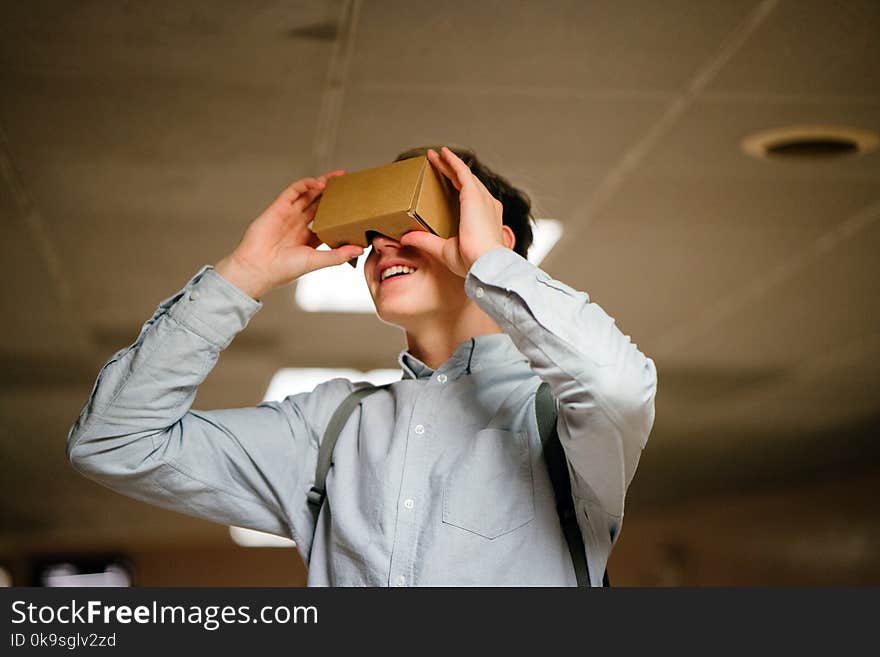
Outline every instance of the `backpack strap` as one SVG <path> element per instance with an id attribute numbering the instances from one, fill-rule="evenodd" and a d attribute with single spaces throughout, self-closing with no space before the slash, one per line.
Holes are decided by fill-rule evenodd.
<path id="1" fill-rule="evenodd" d="M 389 388 L 390 383 L 380 386 L 368 385 L 353 391 L 347 396 L 333 414 L 326 428 L 319 449 L 314 484 L 306 496 L 316 523 L 326 495 L 326 478 L 332 464 L 333 450 L 342 430 L 354 409 L 361 401 L 365 397 L 381 389 Z"/>
<path id="2" fill-rule="evenodd" d="M 557 416 L 555 402 L 549 386 L 546 382 L 542 382 L 537 391 L 535 399 L 536 415 L 544 456 L 553 488 L 558 515 L 574 566 L 578 587 L 589 587 L 589 578 L 585 547 L 577 521 L 576 513 L 573 501 L 566 457 L 558 435 L 556 424 Z M 603 586 L 610 586 L 606 569 L 603 578 Z"/>

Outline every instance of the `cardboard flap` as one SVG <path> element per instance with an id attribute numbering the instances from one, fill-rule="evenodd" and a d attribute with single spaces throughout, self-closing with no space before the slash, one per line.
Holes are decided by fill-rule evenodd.
<path id="1" fill-rule="evenodd" d="M 426 159 L 426 165 L 421 178 L 417 198 L 414 207 L 414 215 L 427 229 L 443 238 L 447 238 L 457 234 L 459 225 L 459 201 L 457 192 L 448 179 L 433 168 Z"/>

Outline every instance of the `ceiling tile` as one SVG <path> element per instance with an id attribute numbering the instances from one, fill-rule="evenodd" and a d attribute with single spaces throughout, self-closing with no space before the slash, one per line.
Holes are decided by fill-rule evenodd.
<path id="1" fill-rule="evenodd" d="M 685 350 L 669 336 L 685 329 L 718 300 L 747 286 L 757 277 L 770 274 L 781 263 L 812 247 L 816 240 L 878 199 L 877 186 L 869 182 L 836 180 L 820 185 L 808 180 L 738 180 L 732 183 L 720 177 L 703 180 L 639 176 L 628 181 L 607 208 L 582 232 L 576 243 L 564 243 L 555 255 L 554 266 L 562 280 L 589 293 L 638 342 L 662 357 L 679 356 Z M 787 362 L 784 352 L 769 350 L 756 361 L 743 352 L 718 353 L 711 362 L 772 365 Z"/>
<path id="2" fill-rule="evenodd" d="M 780 2 L 767 19 L 754 33 L 733 59 L 718 73 L 707 89 L 717 93 L 822 96 L 877 96 L 880 91 L 880 4 L 874 0 L 848 0 L 844 2 L 828 2 L 824 0 L 799 0 L 792 2 Z"/>
<path id="3" fill-rule="evenodd" d="M 710 57 L 724 38 L 755 4 L 752 0 L 697 2 L 583 2 L 576 0 L 548 3 L 496 1 L 472 2 L 417 3 L 398 1 L 365 4 L 357 30 L 351 80 L 358 84 L 397 82 L 436 85 L 463 85 L 472 87 L 567 88 L 582 90 L 625 89 L 679 91 L 704 61 Z"/>

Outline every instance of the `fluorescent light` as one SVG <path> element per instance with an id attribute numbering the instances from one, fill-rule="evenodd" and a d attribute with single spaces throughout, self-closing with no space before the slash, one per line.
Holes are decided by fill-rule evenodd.
<path id="1" fill-rule="evenodd" d="M 127 587 L 131 586 L 131 579 L 129 574 L 122 566 L 114 564 L 108 565 L 103 572 L 80 572 L 78 568 L 72 564 L 62 563 L 47 568 L 42 577 L 43 586 L 50 587 Z"/>
<path id="2" fill-rule="evenodd" d="M 400 369 L 378 369 L 364 372 L 353 369 L 312 368 L 282 368 L 275 373 L 264 396 L 263 401 L 282 401 L 288 396 L 303 392 L 311 392 L 319 384 L 334 378 L 341 377 L 354 381 L 368 381 L 374 385 L 381 385 L 402 379 L 402 373 Z"/>
<path id="3" fill-rule="evenodd" d="M 364 277 L 363 268 L 369 249 L 358 259 L 357 267 L 353 268 L 346 263 L 313 271 L 299 278 L 296 283 L 294 297 L 295 303 L 302 309 L 308 312 L 329 312 L 374 313 L 375 308 Z M 323 243 L 317 250 L 330 251 L 329 247 Z"/>
<path id="4" fill-rule="evenodd" d="M 552 249 L 561 237 L 563 230 L 561 222 L 554 219 L 542 218 L 534 220 L 536 224 L 533 230 L 533 242 L 529 250 L 528 257 L 529 262 L 538 266 Z"/>
<path id="5" fill-rule="evenodd" d="M 295 543 L 291 539 L 255 530 L 232 526 L 229 529 L 231 538 L 237 545 L 245 547 L 277 547 L 288 548 L 295 547 Z"/>

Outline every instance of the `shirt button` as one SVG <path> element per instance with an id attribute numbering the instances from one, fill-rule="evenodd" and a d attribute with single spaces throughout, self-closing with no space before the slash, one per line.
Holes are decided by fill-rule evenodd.
<path id="1" fill-rule="evenodd" d="M 482 287 L 478 287 L 475 293 L 478 298 L 481 298 L 485 295 L 484 290 Z"/>
<path id="2" fill-rule="evenodd" d="M 396 580 L 396 585 L 399 586 L 404 586 L 406 583 L 406 579 L 404 575 L 399 575 Z"/>
<path id="3" fill-rule="evenodd" d="M 197 300 L 198 296 L 198 292 L 193 291 L 193 292 L 190 293 L 189 298 L 192 302 L 193 301 Z"/>
<path id="4" fill-rule="evenodd" d="M 439 374 L 437 378 L 438 382 L 441 383 L 445 383 L 447 380 L 447 375 L 443 374 Z"/>
<path id="5" fill-rule="evenodd" d="M 425 430 L 424 426 L 420 424 L 417 424 L 414 429 L 416 434 L 420 434 L 418 435 L 424 434 Z"/>
<path id="6" fill-rule="evenodd" d="M 405 508 L 410 509 L 414 508 L 414 500 L 412 499 L 405 499 L 404 504 Z"/>

